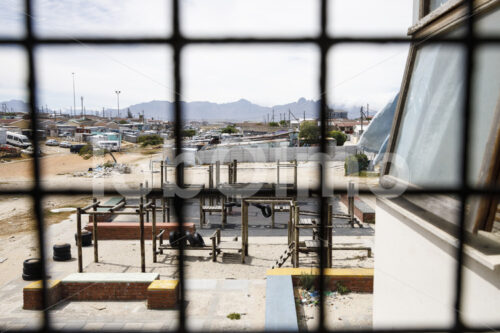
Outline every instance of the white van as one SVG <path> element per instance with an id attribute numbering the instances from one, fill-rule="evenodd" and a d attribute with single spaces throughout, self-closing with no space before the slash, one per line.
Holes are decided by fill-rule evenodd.
<path id="1" fill-rule="evenodd" d="M 7 131 L 7 144 L 23 148 L 23 149 L 27 148 L 32 145 L 28 138 L 24 135 L 12 132 Z"/>

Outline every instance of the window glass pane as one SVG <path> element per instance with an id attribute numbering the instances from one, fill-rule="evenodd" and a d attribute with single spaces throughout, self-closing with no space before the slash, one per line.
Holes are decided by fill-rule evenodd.
<path id="1" fill-rule="evenodd" d="M 421 186 L 444 185 L 452 186 L 458 184 L 460 168 L 457 162 L 459 158 L 459 113 L 462 105 L 464 84 L 463 79 L 464 51 L 461 47 L 454 45 L 440 45 L 436 44 L 425 46 L 417 51 L 414 67 L 406 99 L 406 103 L 397 141 L 395 152 L 405 160 L 409 169 L 409 182 Z M 390 173 L 395 176 L 402 174 L 401 165 L 395 163 L 391 168 Z"/>
<path id="2" fill-rule="evenodd" d="M 447 2 L 449 0 L 430 0 L 429 3 L 429 10 L 430 12 L 438 8 Z"/>
<path id="3" fill-rule="evenodd" d="M 456 45 L 427 45 L 418 50 L 410 83 L 403 116 L 395 151 L 405 159 L 410 171 L 409 182 L 420 186 L 443 185 L 460 185 L 460 142 L 462 133 L 460 133 L 460 113 L 463 107 L 464 81 L 464 49 Z M 498 109 L 500 86 L 500 66 L 499 47 L 478 47 L 476 54 L 473 81 L 473 120 L 471 124 L 471 139 L 469 179 L 474 185 L 483 180 L 490 161 L 484 160 L 486 148 L 493 137 L 496 126 L 495 115 Z M 483 34 L 493 31 L 498 25 L 499 10 L 478 19 L 478 33 Z M 390 173 L 396 176 L 402 166 L 393 165 Z M 454 36 L 461 31 L 457 29 L 453 32 Z"/>

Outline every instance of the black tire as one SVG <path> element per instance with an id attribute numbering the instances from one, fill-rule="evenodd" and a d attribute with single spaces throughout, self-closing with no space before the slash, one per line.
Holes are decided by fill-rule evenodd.
<path id="1" fill-rule="evenodd" d="M 23 263 L 23 274 L 28 275 L 41 275 L 42 265 L 41 260 L 38 258 L 32 258 L 25 260 Z"/>
<path id="2" fill-rule="evenodd" d="M 61 252 L 70 251 L 71 247 L 69 243 L 58 243 L 52 246 L 55 251 Z"/>
<path id="3" fill-rule="evenodd" d="M 195 232 L 192 236 L 195 242 L 195 246 L 200 247 L 206 246 L 205 245 L 205 243 L 201 235 L 197 232 Z"/>
<path id="4" fill-rule="evenodd" d="M 53 259 L 57 261 L 60 261 L 69 260 L 65 258 L 67 258 L 71 259 L 71 248 L 70 244 L 66 243 L 58 243 L 60 244 L 55 244 L 53 247 Z"/>
<path id="5" fill-rule="evenodd" d="M 24 274 L 23 272 L 22 276 L 23 280 L 28 281 L 35 281 L 40 280 L 42 279 L 41 274 L 37 275 L 36 274 L 32 275 Z"/>
<path id="6" fill-rule="evenodd" d="M 72 259 L 71 254 L 67 254 L 65 255 L 54 255 L 53 258 L 54 261 L 67 261 Z"/>
<path id="7" fill-rule="evenodd" d="M 190 246 L 194 247 L 197 246 L 196 243 L 195 238 L 194 240 L 193 234 L 192 234 L 188 231 L 185 232 L 188 243 L 189 241 Z"/>
<path id="8" fill-rule="evenodd" d="M 268 205 L 264 205 L 266 206 L 261 207 L 261 211 L 263 216 L 266 218 L 270 217 L 272 215 L 272 211 L 270 206 Z"/>
<path id="9" fill-rule="evenodd" d="M 92 244 L 92 232 L 86 230 L 82 230 L 81 234 L 82 236 L 82 246 L 84 247 L 93 245 Z M 79 234 L 75 233 L 75 241 L 76 245 L 78 245 L 77 242 L 78 235 Z"/>
<path id="10" fill-rule="evenodd" d="M 174 247 L 179 247 L 181 243 L 185 245 L 186 239 L 186 237 L 182 235 L 180 231 L 179 230 L 175 230 L 175 231 L 170 232 L 169 237 L 169 241 L 171 246 Z"/>

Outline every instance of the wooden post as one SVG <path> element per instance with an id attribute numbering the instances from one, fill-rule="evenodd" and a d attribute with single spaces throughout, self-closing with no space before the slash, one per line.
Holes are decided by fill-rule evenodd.
<path id="1" fill-rule="evenodd" d="M 217 229 L 216 232 L 217 245 L 219 245 L 221 241 L 221 230 L 219 229 Z"/>
<path id="2" fill-rule="evenodd" d="M 228 184 L 232 184 L 232 178 L 233 180 L 232 173 L 233 169 L 232 168 L 232 162 L 229 162 L 228 165 Z"/>
<path id="3" fill-rule="evenodd" d="M 167 178 L 168 171 L 168 167 L 167 163 L 164 163 L 164 169 L 165 167 L 164 174 L 164 182 L 167 183 L 168 183 L 168 176 Z"/>
<path id="4" fill-rule="evenodd" d="M 237 182 L 237 165 L 238 163 L 236 159 L 234 160 L 233 161 L 233 184 L 236 184 Z"/>
<path id="5" fill-rule="evenodd" d="M 327 268 L 332 268 L 332 261 L 333 263 L 332 257 L 333 235 L 332 224 L 333 226 L 332 215 L 332 206 L 330 203 L 328 206 L 327 212 L 328 216 L 327 221 L 327 233 L 328 237 L 326 238 L 328 243 L 327 248 Z"/>
<path id="6" fill-rule="evenodd" d="M 212 261 L 215 262 L 216 262 L 216 238 L 214 237 L 213 236 L 211 240 L 212 242 Z"/>
<path id="7" fill-rule="evenodd" d="M 222 210 L 221 213 L 221 227 L 224 229 L 226 225 L 227 221 L 226 209 L 225 204 L 225 196 L 222 196 L 221 205 Z"/>
<path id="8" fill-rule="evenodd" d="M 271 223 L 271 228 L 274 229 L 275 227 L 275 204 L 273 203 L 271 203 L 271 212 L 272 210 L 271 218 L 272 216 Z"/>
<path id="9" fill-rule="evenodd" d="M 166 220 L 166 203 L 165 198 L 163 193 L 162 195 L 162 200 L 161 198 L 162 206 L 162 222 L 165 222 Z"/>
<path id="10" fill-rule="evenodd" d="M 98 261 L 98 240 L 97 219 L 97 215 L 93 215 L 92 220 L 93 218 L 93 236 L 94 258 L 94 262 L 97 263 Z M 97 201 L 97 198 L 94 197 L 93 200 L 94 205 Z M 93 211 L 96 211 L 97 209 L 96 205 L 93 206 Z"/>
<path id="11" fill-rule="evenodd" d="M 199 209 L 200 229 L 202 229 L 205 223 L 205 216 L 203 211 L 204 199 L 203 194 L 200 194 L 199 199 Z"/>
<path id="12" fill-rule="evenodd" d="M 242 199 L 241 204 L 241 216 L 242 220 L 241 225 L 242 231 L 241 240 L 242 244 L 241 253 L 241 263 L 245 263 L 246 246 L 245 241 L 245 235 L 247 224 L 246 224 L 248 220 L 248 205 L 246 201 Z"/>
<path id="13" fill-rule="evenodd" d="M 294 190 L 297 190 L 298 187 L 297 186 L 298 179 L 297 166 L 298 168 L 297 160 L 294 160 Z"/>
<path id="14" fill-rule="evenodd" d="M 160 184 L 160 188 L 163 188 L 164 178 L 164 162 L 163 159 L 160 163 L 160 176 L 161 174 L 160 180 L 161 180 Z"/>
<path id="15" fill-rule="evenodd" d="M 280 160 L 277 160 L 277 185 L 281 184 L 280 183 Z"/>
<path id="16" fill-rule="evenodd" d="M 156 263 L 157 261 L 157 253 L 156 234 L 157 236 L 156 227 L 156 199 L 153 199 L 153 205 L 151 205 L 152 213 L 152 244 L 153 258 L 153 262 Z"/>
<path id="17" fill-rule="evenodd" d="M 289 218 L 287 228 L 288 243 L 289 245 L 292 241 L 292 231 L 293 221 L 294 207 L 292 203 L 290 203 L 289 216 Z"/>
<path id="18" fill-rule="evenodd" d="M 139 208 L 140 222 L 140 238 L 141 258 L 141 272 L 145 273 L 145 252 L 144 233 L 144 212 L 143 203 L 141 203 Z"/>
<path id="19" fill-rule="evenodd" d="M 144 193 L 143 189 L 143 185 L 144 184 L 140 183 L 140 204 L 143 205 L 144 203 L 143 193 Z"/>
<path id="20" fill-rule="evenodd" d="M 294 240 L 295 244 L 294 257 L 294 266 L 295 268 L 299 267 L 299 226 L 299 217 L 300 215 L 298 206 L 295 206 L 295 214 L 294 233 Z"/>
<path id="21" fill-rule="evenodd" d="M 216 187 L 219 187 L 220 183 L 220 161 L 216 161 L 216 177 L 215 181 L 216 183 Z"/>
<path id="22" fill-rule="evenodd" d="M 149 191 L 149 185 L 147 179 L 145 183 L 145 187 L 144 198 L 146 202 L 147 198 L 146 196 Z M 150 222 L 150 211 L 149 209 L 145 209 L 146 218 L 146 222 Z"/>
<path id="23" fill-rule="evenodd" d="M 78 256 L 78 272 L 81 273 L 83 272 L 82 255 L 82 243 L 81 224 L 81 208 L 77 208 L 77 236 Z"/>
<path id="24" fill-rule="evenodd" d="M 351 182 L 349 182 L 348 187 L 348 209 L 349 219 L 349 223 L 354 224 L 355 217 L 354 216 L 354 184 Z"/>
<path id="25" fill-rule="evenodd" d="M 213 165 L 209 165 L 208 174 L 209 172 L 209 181 L 208 186 L 211 191 L 214 187 L 213 178 Z M 209 205 L 213 206 L 214 204 L 214 197 L 211 193 L 209 196 Z"/>

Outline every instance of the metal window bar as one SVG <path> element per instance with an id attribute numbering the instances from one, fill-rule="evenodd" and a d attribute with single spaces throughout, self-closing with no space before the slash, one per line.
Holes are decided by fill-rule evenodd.
<path id="1" fill-rule="evenodd" d="M 475 37 L 474 29 L 473 0 L 466 0 L 468 13 L 466 20 L 467 33 L 459 38 L 432 37 L 423 39 L 394 37 L 369 37 L 349 38 L 329 36 L 326 30 L 327 22 L 327 0 L 321 0 L 320 33 L 318 37 L 208 38 L 185 38 L 180 31 L 180 15 L 179 0 L 172 0 L 172 36 L 165 38 L 82 38 L 78 40 L 62 38 L 37 38 L 33 32 L 32 7 L 33 0 L 25 0 L 25 24 L 26 35 L 22 38 L 0 38 L 0 46 L 16 45 L 24 47 L 27 55 L 28 73 L 28 81 L 27 85 L 31 119 L 31 128 L 34 134 L 38 127 L 36 108 L 37 102 L 36 98 L 37 86 L 34 55 L 37 45 L 74 45 L 82 43 L 100 45 L 117 45 L 150 44 L 171 46 L 173 49 L 174 80 L 175 140 L 176 154 L 180 153 L 182 141 L 180 133 L 182 126 L 182 111 L 180 101 L 182 86 L 180 69 L 182 48 L 189 44 L 314 44 L 320 48 L 320 69 L 319 86 L 321 94 L 320 103 L 321 135 L 320 152 L 326 152 L 326 125 L 328 96 L 326 87 L 327 77 L 327 55 L 330 48 L 337 44 L 362 43 L 382 44 L 387 43 L 447 43 L 466 45 L 466 61 L 464 66 L 466 89 L 463 108 L 461 112 L 463 132 L 461 158 L 461 183 L 459 187 L 448 188 L 444 187 L 418 190 L 410 189 L 404 192 L 410 194 L 454 194 L 460 196 L 461 210 L 459 223 L 456 272 L 455 277 L 455 313 L 453 325 L 449 327 L 399 328 L 391 331 L 398 332 L 482 332 L 486 330 L 500 331 L 500 327 L 473 327 L 464 325 L 460 313 L 462 306 L 462 269 L 464 260 L 463 247 L 465 232 L 465 202 L 469 195 L 499 195 L 500 191 L 498 187 L 489 185 L 482 187 L 470 186 L 467 182 L 469 147 L 472 92 L 472 81 L 475 46 L 489 44 L 500 44 L 500 37 Z M 41 203 L 44 196 L 51 195 L 73 195 L 92 194 L 91 190 L 85 188 L 68 190 L 45 189 L 41 188 L 38 135 L 34 135 L 33 140 L 34 153 L 33 164 L 34 186 L 28 190 L 0 189 L 0 195 L 28 195 L 32 197 L 36 219 L 38 240 L 43 276 L 42 284 L 44 292 L 42 301 L 45 309 L 47 304 L 45 264 L 46 255 L 44 250 L 45 236 L 43 225 L 44 218 Z M 184 250 L 181 245 L 179 254 L 180 301 L 185 297 L 184 283 Z M 325 331 L 324 320 L 323 283 L 320 283 L 320 325 L 317 331 Z M 183 199 L 175 196 L 174 205 L 182 229 L 183 215 Z M 179 322 L 178 331 L 187 331 L 185 309 L 181 305 L 179 313 Z M 47 331 L 51 330 L 49 311 L 44 311 L 42 330 Z M 321 241 L 320 262 L 320 282 L 324 281 L 323 264 L 326 259 L 322 250 L 324 245 Z M 324 236 L 326 221 L 325 212 L 321 211 L 320 237 Z M 320 190 L 321 186 L 309 192 L 321 195 L 320 200 L 324 208 L 327 199 Z M 380 332 L 389 330 L 367 329 L 346 330 L 346 332 Z M 117 190 L 105 189 L 103 194 L 117 194 Z M 359 189 L 360 194 L 373 194 L 369 189 Z M 181 173 L 177 173 L 177 184 L 182 183 Z M 121 194 L 136 194 L 136 191 L 120 191 Z M 347 189 L 335 189 L 336 193 L 347 193 Z M 323 184 L 324 171 L 322 170 L 320 178 Z"/>

